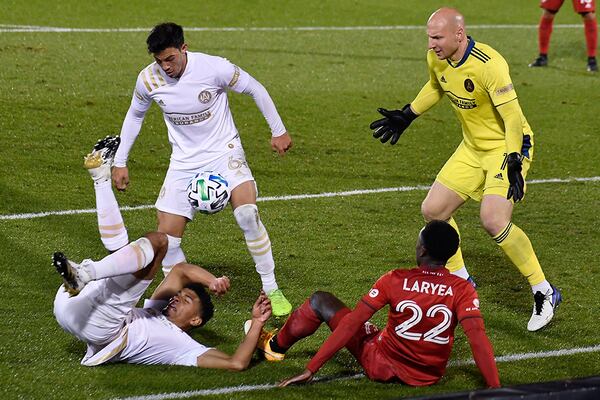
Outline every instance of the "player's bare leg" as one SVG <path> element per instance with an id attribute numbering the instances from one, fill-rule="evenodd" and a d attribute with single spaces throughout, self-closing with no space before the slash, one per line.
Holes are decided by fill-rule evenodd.
<path id="1" fill-rule="evenodd" d="M 466 201 L 455 192 L 435 180 L 421 206 L 421 212 L 426 222 L 433 220 L 444 220 L 449 222 L 460 235 L 460 232 L 453 216 L 457 209 L 461 207 Z M 459 247 L 455 255 L 450 258 L 446 266 L 451 272 L 451 273 L 471 282 L 472 286 L 476 286 L 473 280 L 470 276 L 465 265 L 460 247 Z"/>
<path id="2" fill-rule="evenodd" d="M 480 212 L 480 216 L 483 227 L 501 248 L 511 261 L 529 281 L 534 295 L 534 304 L 532 316 L 528 324 L 528 330 L 535 331 L 540 329 L 549 323 L 562 299 L 560 291 L 547 281 L 528 237 L 520 228 L 511 222 L 513 207 L 513 203 L 502 196 L 492 194 L 483 196 Z"/>
<path id="3" fill-rule="evenodd" d="M 165 276 L 168 274 L 175 265 L 186 261 L 186 257 L 181 247 L 181 239 L 185 231 L 186 226 L 189 220 L 185 217 L 178 215 L 165 212 L 158 210 L 157 212 L 158 226 L 157 231 L 167 234 L 168 244 L 168 249 L 164 258 L 162 261 L 162 269 Z"/>
<path id="4" fill-rule="evenodd" d="M 261 278 L 263 289 L 271 301 L 274 316 L 279 317 L 288 315 L 291 311 L 292 307 L 277 284 L 274 271 L 275 267 L 271 246 L 271 242 L 267 232 L 260 218 L 256 204 L 256 199 L 257 195 L 254 181 L 246 181 L 233 189 L 231 193 L 231 203 L 236 221 L 243 231 L 247 247 L 255 263 L 255 267 Z"/>

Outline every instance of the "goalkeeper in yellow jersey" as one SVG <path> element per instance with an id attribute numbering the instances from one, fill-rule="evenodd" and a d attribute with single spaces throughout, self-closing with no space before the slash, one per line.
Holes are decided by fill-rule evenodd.
<path id="1" fill-rule="evenodd" d="M 480 217 L 484 228 L 530 283 L 534 296 L 533 312 L 527 327 L 529 331 L 536 331 L 548 324 L 561 300 L 561 292 L 547 281 L 528 237 L 521 229 L 511 222 L 513 204 L 523 199 L 525 192 L 525 178 L 533 156 L 533 133 L 520 108 L 507 63 L 499 53 L 489 46 L 478 42 L 466 34 L 464 18 L 456 9 L 442 8 L 432 14 L 427 23 L 428 47 L 427 59 L 430 78 L 413 101 L 399 110 L 378 109 L 384 118 L 374 121 L 370 126 L 376 139 L 394 144 L 412 121 L 435 105 L 446 94 L 462 126 L 463 140 L 439 173 L 422 204 L 422 213 L 427 222 L 435 219 L 446 220 L 458 231 L 453 213 L 470 198 L 481 202 Z M 458 251 L 448 262 L 446 267 L 454 274 L 473 282 L 468 273 L 459 247 Z"/>

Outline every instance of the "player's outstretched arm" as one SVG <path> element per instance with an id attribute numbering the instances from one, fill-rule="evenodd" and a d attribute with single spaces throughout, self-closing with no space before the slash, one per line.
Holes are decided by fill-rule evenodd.
<path id="1" fill-rule="evenodd" d="M 259 296 L 253 306 L 252 313 L 252 324 L 250 329 L 243 340 L 238 347 L 235 353 L 231 356 L 216 349 L 212 349 L 206 352 L 197 359 L 197 366 L 202 368 L 225 369 L 236 371 L 240 371 L 245 370 L 248 366 L 255 350 L 262 328 L 271 315 L 271 305 L 269 299 L 262 290 Z"/>
<path id="2" fill-rule="evenodd" d="M 493 388 L 500 387 L 500 382 L 495 360 L 492 346 L 485 332 L 483 318 L 475 317 L 471 318 L 466 318 L 460 321 L 464 331 L 468 338 L 475 362 L 482 374 L 486 382 L 487 386 Z"/>
<path id="3" fill-rule="evenodd" d="M 208 271 L 196 265 L 185 263 L 181 263 L 176 265 L 155 290 L 151 298 L 154 300 L 168 300 L 174 295 L 187 285 L 191 283 L 198 283 L 208 288 L 211 293 L 218 295 L 226 294 L 230 287 L 230 282 L 228 277 L 224 276 L 218 278 Z"/>

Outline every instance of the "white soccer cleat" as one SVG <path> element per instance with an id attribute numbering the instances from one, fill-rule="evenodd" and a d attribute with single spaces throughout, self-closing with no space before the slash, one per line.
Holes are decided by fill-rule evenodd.
<path id="1" fill-rule="evenodd" d="M 71 296 L 77 295 L 84 287 L 88 282 L 92 280 L 89 273 L 85 267 L 70 260 L 61 252 L 55 252 L 53 256 L 53 264 L 58 273 L 60 274 L 63 279 L 65 289 L 68 291 Z"/>
<path id="2" fill-rule="evenodd" d="M 113 163 L 114 157 L 120 143 L 120 137 L 116 136 L 115 137 L 107 136 L 107 137 L 98 141 L 94 146 L 91 153 L 87 154 L 84 158 L 84 168 L 86 168 L 90 174 L 94 182 L 98 183 L 110 180 L 111 178 L 111 168 Z"/>
<path id="3" fill-rule="evenodd" d="M 534 296 L 534 301 L 533 312 L 528 324 L 527 329 L 530 331 L 536 331 L 547 325 L 552 319 L 554 315 L 554 312 L 562 301 L 562 297 L 560 291 L 555 287 L 551 285 L 551 289 L 544 293 L 537 291 Z"/>

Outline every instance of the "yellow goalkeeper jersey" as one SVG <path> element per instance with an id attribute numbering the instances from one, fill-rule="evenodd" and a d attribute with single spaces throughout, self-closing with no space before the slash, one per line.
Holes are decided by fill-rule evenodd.
<path id="1" fill-rule="evenodd" d="M 444 93 L 450 100 L 453 108 L 461 123 L 465 145 L 482 152 L 506 147 L 504 122 L 496 107 L 516 99 L 517 95 L 510 77 L 508 64 L 500 54 L 488 45 L 481 43 L 477 43 L 469 36 L 469 43 L 464 56 L 457 64 L 449 60 L 439 60 L 432 50 L 428 51 L 427 58 L 430 80 L 424 87 L 411 105 L 416 113 L 420 114 L 426 110 L 428 101 L 418 101 L 430 95 L 438 96 L 438 101 Z M 528 145 L 529 139 L 533 139 L 531 129 L 521 110 L 521 118 L 523 134 L 531 136 L 523 143 L 524 147 Z"/>

